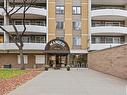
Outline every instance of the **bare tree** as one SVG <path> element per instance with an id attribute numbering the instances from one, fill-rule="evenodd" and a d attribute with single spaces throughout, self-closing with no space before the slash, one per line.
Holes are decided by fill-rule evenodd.
<path id="1" fill-rule="evenodd" d="M 20 56 L 21 69 L 24 70 L 25 68 L 24 62 L 23 51 L 23 46 L 24 46 L 22 38 L 24 34 L 26 31 L 25 21 L 26 17 L 26 14 L 27 10 L 38 0 L 19 0 L 21 3 L 22 4 L 18 6 L 20 7 L 16 7 L 16 0 L 5 0 L 5 3 L 3 9 L 5 12 L 6 16 L 10 22 L 11 22 L 14 29 L 14 34 L 9 31 L 2 26 L 0 26 L 1 29 L 7 34 L 8 34 L 8 35 L 16 45 L 17 46 L 19 50 Z M 13 18 L 12 20 L 12 16 L 18 12 L 19 10 L 23 10 L 22 13 L 23 17 L 22 15 L 23 27 L 23 31 L 21 31 L 19 32 L 15 24 Z M 9 5 L 8 7 L 8 2 L 12 2 L 11 4 L 11 8 Z"/>

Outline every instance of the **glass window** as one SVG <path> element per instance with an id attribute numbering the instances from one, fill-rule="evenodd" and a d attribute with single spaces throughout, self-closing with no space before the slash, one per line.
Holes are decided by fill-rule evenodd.
<path id="1" fill-rule="evenodd" d="M 30 20 L 25 20 L 25 25 L 30 25 Z"/>
<path id="2" fill-rule="evenodd" d="M 24 55 L 24 64 L 28 64 L 28 56 L 26 55 Z M 20 55 L 18 55 L 18 64 L 22 64 L 20 62 Z"/>
<path id="3" fill-rule="evenodd" d="M 22 20 L 15 20 L 14 23 L 15 21 L 15 25 L 22 25 L 22 23 L 23 25 Z"/>
<path id="4" fill-rule="evenodd" d="M 56 6 L 56 14 L 64 14 L 64 6 Z"/>
<path id="5" fill-rule="evenodd" d="M 74 6 L 73 9 L 73 13 L 74 15 L 78 15 L 81 14 L 81 7 L 79 6 Z"/>
<path id="6" fill-rule="evenodd" d="M 113 43 L 113 37 L 106 37 L 106 43 Z"/>
<path id="7" fill-rule="evenodd" d="M 45 43 L 45 37 L 43 36 L 35 36 L 35 43 Z"/>
<path id="8" fill-rule="evenodd" d="M 24 43 L 29 43 L 30 41 L 30 37 L 28 36 L 23 36 L 22 39 Z"/>
<path id="9" fill-rule="evenodd" d="M 56 39 L 64 40 L 64 37 L 56 37 Z"/>
<path id="10" fill-rule="evenodd" d="M 81 37 L 80 36 L 77 36 L 73 37 L 73 45 L 79 45 L 77 46 L 81 45 Z"/>
<path id="11" fill-rule="evenodd" d="M 4 23 L 4 21 L 2 20 L 0 20 L 0 25 L 3 25 Z"/>
<path id="12" fill-rule="evenodd" d="M 81 30 L 81 22 L 80 21 L 77 21 L 73 22 L 73 30 Z"/>
<path id="13" fill-rule="evenodd" d="M 120 38 L 118 37 L 114 37 L 113 39 L 113 43 L 120 43 Z"/>
<path id="14" fill-rule="evenodd" d="M 36 55 L 36 59 L 35 57 L 36 61 L 35 59 L 36 63 L 37 64 L 45 64 L 45 55 Z"/>
<path id="15" fill-rule="evenodd" d="M 60 30 L 58 29 L 63 29 L 64 24 L 65 23 L 61 21 L 57 21 L 56 24 L 56 29 L 57 29 Z"/>

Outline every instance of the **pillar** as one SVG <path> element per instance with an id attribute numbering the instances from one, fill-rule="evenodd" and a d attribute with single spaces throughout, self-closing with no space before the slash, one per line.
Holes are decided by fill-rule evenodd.
<path id="1" fill-rule="evenodd" d="M 9 20 L 8 17 L 6 16 L 6 14 L 4 14 L 4 26 L 9 25 Z M 4 43 L 9 43 L 9 37 L 8 34 L 4 32 Z M 6 2 L 8 7 L 7 8 L 9 7 L 9 3 L 8 0 L 4 0 L 4 7 L 6 7 Z M 6 1 L 7 1 L 7 2 Z"/>

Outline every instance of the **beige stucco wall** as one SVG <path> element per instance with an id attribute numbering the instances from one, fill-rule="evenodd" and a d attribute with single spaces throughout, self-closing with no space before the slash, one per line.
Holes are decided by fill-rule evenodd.
<path id="1" fill-rule="evenodd" d="M 49 0 L 48 3 L 48 41 L 52 40 L 53 39 L 57 37 L 55 37 L 56 25 L 56 14 L 55 10 L 56 8 L 56 4 L 55 0 Z"/>
<path id="2" fill-rule="evenodd" d="M 124 46 L 115 47 L 110 49 L 100 50 L 102 51 L 90 52 L 88 55 L 88 67 L 95 70 L 103 72 L 109 74 L 122 78 L 127 79 L 127 45 L 122 45 Z"/>
<path id="3" fill-rule="evenodd" d="M 82 0 L 82 5 L 81 3 L 82 7 L 82 14 L 81 18 L 82 16 L 81 21 L 82 25 L 81 23 L 82 27 L 81 30 L 82 28 L 82 36 L 81 41 L 82 45 L 81 48 L 83 49 L 87 49 L 88 47 L 88 26 L 89 28 L 88 23 L 89 25 L 88 20 L 88 0 Z"/>

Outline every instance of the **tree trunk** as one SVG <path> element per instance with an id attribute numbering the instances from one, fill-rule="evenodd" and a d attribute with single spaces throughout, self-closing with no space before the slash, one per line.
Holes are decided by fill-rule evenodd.
<path id="1" fill-rule="evenodd" d="M 25 70 L 24 57 L 23 53 L 23 49 L 21 48 L 19 49 L 20 57 L 21 69 L 21 70 Z"/>

